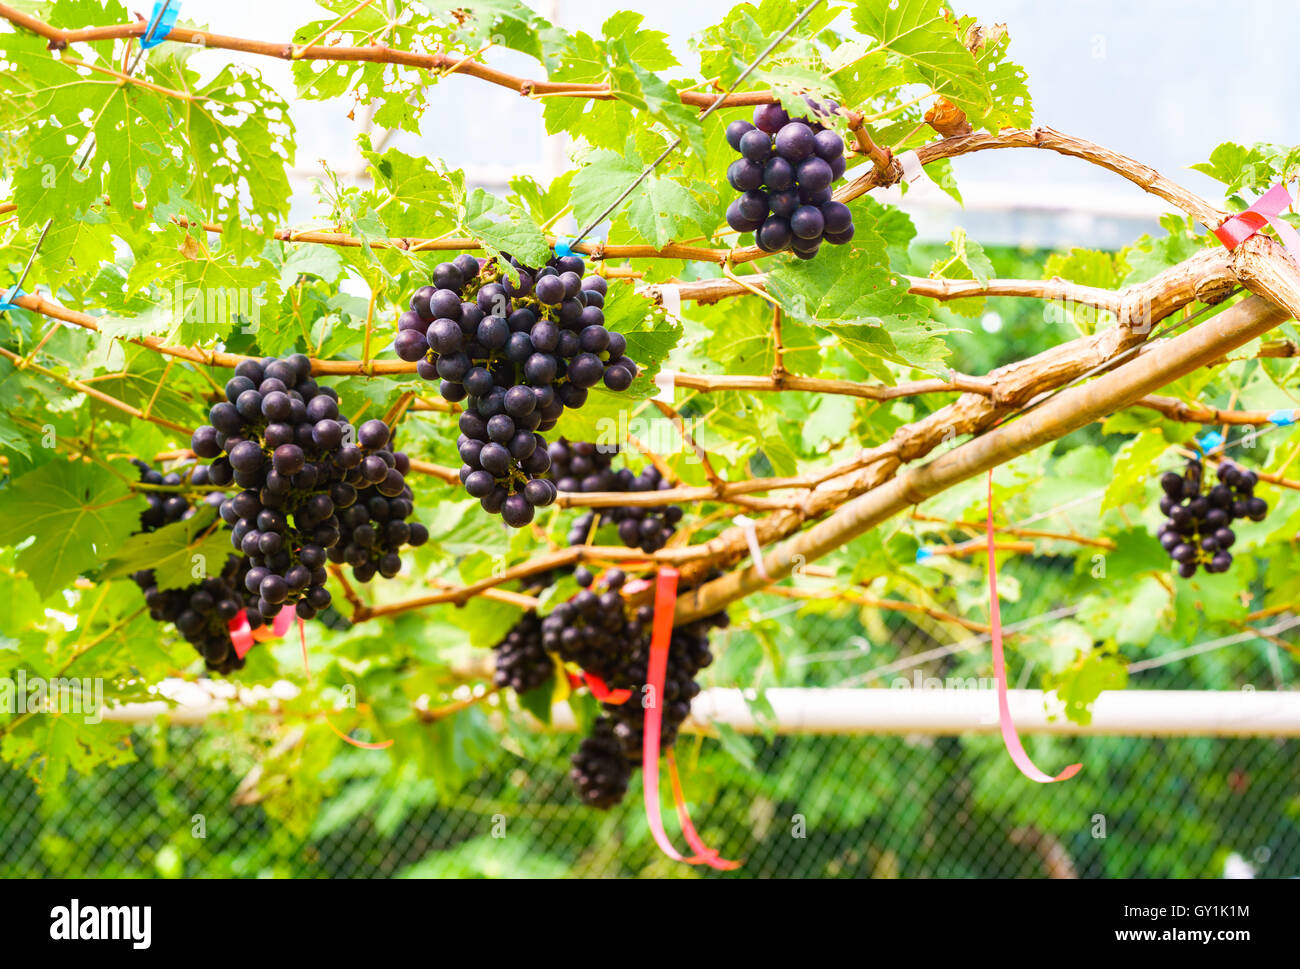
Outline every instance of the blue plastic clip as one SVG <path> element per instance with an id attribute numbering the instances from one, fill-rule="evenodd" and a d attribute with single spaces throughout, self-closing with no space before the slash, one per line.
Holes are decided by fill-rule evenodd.
<path id="1" fill-rule="evenodd" d="M 1269 421 L 1273 424 L 1279 426 L 1287 426 L 1296 423 L 1296 412 L 1293 408 L 1289 410 L 1278 410 L 1269 415 Z"/>
<path id="2" fill-rule="evenodd" d="M 145 33 L 140 39 L 140 46 L 144 49 L 150 49 L 162 43 L 175 25 L 179 12 L 179 0 L 173 0 L 169 3 L 164 0 L 156 0 L 153 11 L 148 21 L 149 26 Z"/>
<path id="3" fill-rule="evenodd" d="M 1211 431 L 1202 436 L 1197 443 L 1203 454 L 1207 454 L 1224 443 L 1224 439 L 1222 434 L 1216 431 Z"/>
<path id="4" fill-rule="evenodd" d="M 11 301 L 27 294 L 19 286 L 15 286 L 10 289 L 0 293 L 0 312 L 8 310 L 22 308 Z"/>
<path id="5" fill-rule="evenodd" d="M 570 244 L 573 240 L 568 237 L 557 238 L 554 248 L 554 252 L 557 257 L 566 257 L 574 254 Z"/>
<path id="6" fill-rule="evenodd" d="M 925 547 L 919 547 L 916 553 L 916 563 L 921 564 L 933 557 L 933 551 Z"/>

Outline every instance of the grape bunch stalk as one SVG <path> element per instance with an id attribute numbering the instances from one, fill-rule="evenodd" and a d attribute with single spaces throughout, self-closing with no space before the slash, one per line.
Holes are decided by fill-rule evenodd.
<path id="1" fill-rule="evenodd" d="M 355 429 L 339 412 L 337 391 L 312 379 L 310 360 L 300 353 L 282 359 L 242 360 L 224 389 L 227 399 L 210 408 L 209 422 L 195 431 L 190 445 L 197 456 L 211 460 L 206 472 L 211 483 L 243 489 L 220 504 L 220 517 L 231 526 L 231 544 L 249 560 L 243 584 L 258 600 L 246 610 L 251 626 L 270 619 L 290 604 L 300 619 L 310 619 L 331 604 L 325 565 L 330 558 L 351 563 L 357 581 L 368 581 L 377 572 L 390 578 L 402 565 L 397 550 L 403 542 L 416 546 L 428 538 L 424 527 L 403 521 L 413 510 L 412 493 L 403 476 L 410 466 L 406 455 L 389 450 L 390 430 L 384 420 L 368 420 Z"/>
<path id="2" fill-rule="evenodd" d="M 645 492 L 670 489 L 673 484 L 652 464 L 637 475 L 625 467 L 615 472 L 610 465 L 618 452 L 617 446 L 596 444 L 591 442 L 573 442 L 560 438 L 549 446 L 552 478 L 560 492 Z M 626 547 L 652 552 L 663 548 L 684 514 L 679 506 L 650 507 L 637 505 L 622 505 L 586 512 L 574 520 L 566 537 L 570 545 L 585 544 L 598 513 L 601 520 L 617 524 L 619 538 Z"/>
<path id="3" fill-rule="evenodd" d="M 1268 513 L 1268 503 L 1253 493 L 1259 479 L 1256 473 L 1227 460 L 1220 463 L 1217 471 L 1219 482 L 1204 490 L 1204 465 L 1199 459 L 1191 458 L 1182 474 L 1175 471 L 1166 472 L 1159 480 L 1164 494 L 1160 501 L 1160 511 L 1168 517 L 1157 532 L 1157 537 L 1174 562 L 1181 577 L 1190 579 L 1200 567 L 1210 574 L 1227 572 L 1234 560 L 1229 550 L 1237 540 L 1231 524 L 1244 518 L 1261 523 Z"/>
<path id="4" fill-rule="evenodd" d="M 627 355 L 624 335 L 606 328 L 603 309 L 608 286 L 602 276 L 583 277 L 584 261 L 573 254 L 554 258 L 537 270 L 510 259 L 508 272 L 501 263 L 463 254 L 434 268 L 431 283 L 413 293 L 409 310 L 400 316 L 393 349 L 402 360 L 415 362 L 421 378 L 439 381 L 440 394 L 449 402 L 464 402 L 457 445 L 462 462 L 459 476 L 467 492 L 489 513 L 500 514 L 507 525 L 521 528 L 532 521 L 536 508 L 552 505 L 558 493 L 555 484 L 544 476 L 551 465 L 543 432 L 553 428 L 566 407 L 579 408 L 586 402 L 589 389 L 603 382 L 612 392 L 627 390 L 639 369 Z"/>
<path id="5" fill-rule="evenodd" d="M 732 230 L 755 233 L 755 243 L 766 253 L 790 249 L 800 259 L 813 259 L 823 241 L 835 245 L 848 243 L 855 233 L 850 209 L 832 198 L 831 185 L 843 176 L 846 167 L 843 138 L 819 121 L 839 108 L 832 100 L 823 106 L 805 96 L 814 117 L 791 118 L 781 105 L 767 104 L 756 107 L 752 124 L 742 120 L 731 121 L 726 130 L 727 142 L 743 156 L 730 164 L 727 173 L 729 185 L 742 194 L 727 207 L 726 219 Z"/>
<path id="6" fill-rule="evenodd" d="M 230 554 L 220 572 L 182 588 L 160 589 L 154 570 L 140 570 L 130 576 L 142 592 L 151 618 L 158 622 L 171 622 L 186 640 L 196 648 L 209 670 L 226 674 L 243 667 L 245 661 L 235 653 L 229 631 L 229 622 L 255 598 L 244 591 L 243 580 L 248 563 L 240 556 Z M 198 510 L 183 494 L 151 491 L 146 494 L 149 505 L 140 516 L 141 532 L 152 532 L 167 525 L 190 518 Z M 156 485 L 177 486 L 186 483 L 178 473 L 163 474 L 142 461 L 134 460 L 143 483 Z M 196 485 L 209 484 L 208 469 L 200 464 L 190 475 L 188 483 Z M 220 493 L 211 492 L 203 502 L 214 507 L 225 499 Z"/>

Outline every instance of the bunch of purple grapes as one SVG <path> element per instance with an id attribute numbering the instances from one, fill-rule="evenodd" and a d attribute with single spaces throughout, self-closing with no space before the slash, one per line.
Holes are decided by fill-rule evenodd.
<path id="1" fill-rule="evenodd" d="M 143 593 L 151 618 L 158 622 L 171 622 L 195 648 L 209 670 L 226 674 L 243 667 L 244 661 L 235 653 L 229 632 L 229 621 L 254 598 L 244 592 L 242 583 L 247 561 L 232 553 L 224 563 L 221 572 L 181 588 L 159 589 L 154 569 L 137 571 L 130 576 Z M 141 515 L 141 532 L 152 532 L 166 525 L 190 518 L 197 510 L 181 493 L 146 492 L 149 506 Z M 135 459 L 142 483 L 177 486 L 185 483 L 178 473 L 162 474 L 144 462 Z M 198 466 L 192 473 L 188 483 L 200 485 L 209 483 L 206 466 Z M 203 500 L 214 507 L 225 499 L 220 493 L 212 492 Z"/>
<path id="2" fill-rule="evenodd" d="M 330 605 L 325 566 L 333 549 L 336 559 L 351 562 L 356 579 L 367 582 L 376 573 L 395 575 L 401 559 L 394 559 L 397 538 L 416 545 L 428 537 L 424 528 L 401 521 L 411 512 L 411 493 L 403 477 L 410 464 L 406 456 L 389 450 L 390 430 L 383 420 L 368 420 L 356 429 L 340 415 L 337 392 L 312 380 L 309 358 L 299 353 L 284 359 L 242 360 L 225 389 L 227 400 L 212 407 L 209 424 L 196 429 L 190 446 L 198 457 L 212 459 L 206 471 L 211 484 L 233 484 L 244 490 L 220 503 L 220 515 L 231 528 L 231 543 L 249 560 L 244 585 L 258 600 L 247 611 L 251 626 L 270 619 L 291 604 L 300 618 L 309 619 Z M 364 496 L 364 514 L 347 512 Z M 384 527 L 382 534 L 368 522 L 377 514 Z M 385 500 L 386 509 L 379 509 L 376 496 Z M 406 527 L 388 529 L 394 520 Z"/>
<path id="3" fill-rule="evenodd" d="M 1199 567 L 1212 574 L 1229 571 L 1233 558 L 1229 551 L 1237 537 L 1230 526 L 1234 520 L 1247 519 L 1258 522 L 1263 521 L 1268 513 L 1267 502 L 1253 493 L 1258 481 L 1257 474 L 1225 459 L 1218 467 L 1219 483 L 1203 490 L 1204 466 L 1200 460 L 1193 458 L 1188 460 L 1184 473 L 1166 472 L 1161 478 L 1162 496 L 1159 509 L 1168 517 L 1157 532 L 1158 539 L 1177 566 L 1178 574 L 1184 578 L 1191 578 Z"/>
<path id="4" fill-rule="evenodd" d="M 522 616 L 501 641 L 493 647 L 495 657 L 493 681 L 497 687 L 509 687 L 519 694 L 538 688 L 549 679 L 555 670 L 555 666 L 542 641 L 541 621 L 535 611 L 529 611 Z"/>
<path id="5" fill-rule="evenodd" d="M 614 471 L 611 466 L 613 458 L 618 452 L 617 446 L 598 445 L 591 442 L 570 442 L 561 437 L 550 445 L 551 476 L 561 492 L 644 492 L 669 489 L 673 485 L 651 464 L 637 475 L 627 468 Z M 598 512 L 602 520 L 616 523 L 620 539 L 626 547 L 652 552 L 664 547 L 682 517 L 682 509 L 676 505 L 656 506 L 625 505 L 602 508 L 584 513 L 572 522 L 567 538 L 569 545 L 585 544 Z"/>
<path id="6" fill-rule="evenodd" d="M 624 754 L 623 748 L 615 733 L 614 721 L 604 715 L 597 719 L 589 736 L 584 738 L 571 760 L 570 776 L 584 805 L 605 811 L 621 802 L 627 791 L 633 767 Z"/>
<path id="7" fill-rule="evenodd" d="M 845 172 L 844 143 L 839 133 L 817 121 L 839 108 L 832 100 L 824 108 L 805 96 L 814 117 L 791 118 L 779 104 L 762 104 L 754 110 L 753 124 L 738 119 L 726 128 L 727 141 L 742 157 L 728 166 L 727 181 L 742 194 L 729 205 L 726 216 L 728 224 L 738 232 L 754 232 L 756 244 L 767 253 L 791 249 L 799 259 L 812 259 L 823 241 L 837 245 L 849 242 L 855 233 L 850 208 L 832 198 L 831 187 Z"/>
<path id="8" fill-rule="evenodd" d="M 417 290 L 399 321 L 394 348 L 401 359 L 416 362 L 420 377 L 439 381 L 440 394 L 450 402 L 465 402 L 457 445 L 463 464 L 459 475 L 467 492 L 512 527 L 523 527 L 533 520 L 535 509 L 555 502 L 557 486 L 545 477 L 551 463 L 542 433 L 554 427 L 565 408 L 581 408 L 590 388 L 602 382 L 612 391 L 627 390 L 639 369 L 625 354 L 626 338 L 604 326 L 605 279 L 596 275 L 583 279 L 584 263 L 578 256 L 556 257 L 539 270 L 509 260 L 518 282 L 497 263 L 463 255 L 434 267 L 432 283 Z"/>

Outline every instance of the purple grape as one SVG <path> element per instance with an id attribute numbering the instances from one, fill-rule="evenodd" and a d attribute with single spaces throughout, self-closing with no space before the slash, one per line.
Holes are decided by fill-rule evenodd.
<path id="1" fill-rule="evenodd" d="M 761 130 L 770 134 L 775 134 L 789 123 L 789 114 L 778 104 L 766 104 L 756 106 L 753 117 L 754 125 Z"/>

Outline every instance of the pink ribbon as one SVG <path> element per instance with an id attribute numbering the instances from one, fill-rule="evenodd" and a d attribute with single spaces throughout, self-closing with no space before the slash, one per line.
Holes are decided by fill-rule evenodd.
<path id="1" fill-rule="evenodd" d="M 685 817 L 683 829 L 697 854 L 690 857 L 682 856 L 670 842 L 664 829 L 660 806 L 659 781 L 663 693 L 674 616 L 679 571 L 667 566 L 660 568 L 657 576 L 655 610 L 646 684 L 651 688 L 650 701 L 644 705 L 643 754 L 643 787 L 646 816 L 653 837 L 660 850 L 671 859 L 694 865 L 702 863 L 723 870 L 738 864 L 720 858 L 717 852 L 704 846 L 690 825 L 680 793 L 680 784 L 675 775 L 675 768 L 670 759 L 670 771 L 674 777 L 674 792 L 679 818 Z"/>
<path id="2" fill-rule="evenodd" d="M 1055 777 L 1046 774 L 1033 763 L 1024 748 L 1016 730 L 1009 707 L 999 599 L 997 591 L 993 515 L 993 473 L 991 468 L 988 475 L 987 542 L 988 548 L 988 578 L 989 582 L 992 653 L 997 686 L 1001 735 L 1005 746 L 1013 762 L 1024 776 L 1039 783 L 1050 783 L 1069 779 L 1081 769 L 1082 763 L 1071 764 Z"/>
<path id="3" fill-rule="evenodd" d="M 1281 213 L 1292 205 L 1292 198 L 1281 182 L 1271 188 L 1245 211 L 1228 218 L 1213 232 L 1225 247 L 1232 251 L 1267 225 L 1274 228 L 1291 258 L 1300 266 L 1300 236 L 1292 226 L 1280 217 Z"/>

